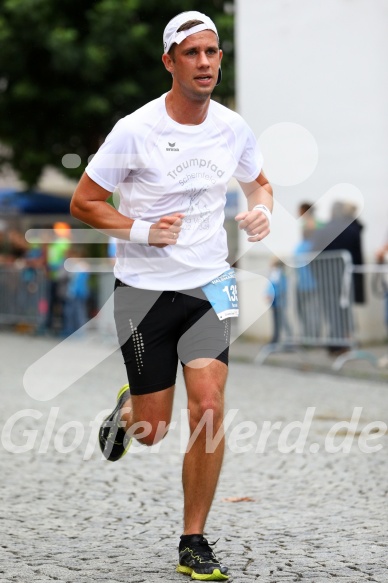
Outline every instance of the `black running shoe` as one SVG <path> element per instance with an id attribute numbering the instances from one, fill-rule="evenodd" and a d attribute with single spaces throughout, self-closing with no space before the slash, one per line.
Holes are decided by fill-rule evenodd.
<path id="1" fill-rule="evenodd" d="M 202 535 L 193 535 L 190 537 L 181 538 L 179 549 L 179 563 L 176 569 L 179 573 L 190 575 L 192 579 L 203 581 L 215 581 L 226 580 L 230 577 L 227 574 L 228 569 L 217 560 L 209 543 Z"/>
<path id="2" fill-rule="evenodd" d="M 125 384 L 120 390 L 117 396 L 117 403 L 115 408 L 112 412 L 103 422 L 99 431 L 99 442 L 101 450 L 105 458 L 109 461 L 116 461 L 123 457 L 128 450 L 133 439 L 127 436 L 125 430 L 121 425 L 121 419 L 120 410 L 129 397 L 130 393 L 129 385 Z"/>

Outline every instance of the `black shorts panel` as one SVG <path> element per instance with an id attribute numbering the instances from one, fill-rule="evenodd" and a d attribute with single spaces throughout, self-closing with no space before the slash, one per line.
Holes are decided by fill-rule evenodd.
<path id="1" fill-rule="evenodd" d="M 187 290 L 183 292 L 142 290 L 124 285 L 116 281 L 114 300 L 114 312 L 118 338 L 127 370 L 128 380 L 133 394 L 144 394 L 163 390 L 175 384 L 178 360 L 184 365 L 194 359 L 207 357 L 219 360 L 227 365 L 230 339 L 230 325 L 228 319 L 220 321 L 201 290 Z"/>

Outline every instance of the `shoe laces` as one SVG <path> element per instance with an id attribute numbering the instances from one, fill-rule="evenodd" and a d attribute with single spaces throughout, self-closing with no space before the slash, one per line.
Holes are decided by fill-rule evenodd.
<path id="1" fill-rule="evenodd" d="M 205 537 L 203 537 L 200 539 L 192 542 L 188 545 L 194 553 L 198 553 L 200 555 L 200 559 L 207 561 L 218 562 L 211 547 L 214 547 L 217 543 L 219 539 L 212 543 L 209 543 Z"/>

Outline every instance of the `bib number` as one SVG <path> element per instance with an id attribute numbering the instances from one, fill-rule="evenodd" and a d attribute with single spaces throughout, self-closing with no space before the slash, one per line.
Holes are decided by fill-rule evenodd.
<path id="1" fill-rule="evenodd" d="M 202 287 L 202 289 L 217 315 L 220 320 L 231 317 L 237 317 L 239 314 L 238 299 L 237 285 L 235 277 L 235 273 L 233 269 L 229 269 L 206 285 Z"/>

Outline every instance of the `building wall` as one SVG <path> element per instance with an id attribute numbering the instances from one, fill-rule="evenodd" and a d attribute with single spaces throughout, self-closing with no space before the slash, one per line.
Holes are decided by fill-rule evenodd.
<path id="1" fill-rule="evenodd" d="M 383 0 L 236 0 L 237 109 L 253 128 L 261 144 L 265 159 L 264 170 L 273 184 L 276 202 L 274 212 L 272 233 L 264 243 L 256 244 L 240 262 L 240 267 L 250 270 L 275 255 L 289 255 L 299 239 L 301 229 L 294 219 L 300 201 L 307 200 L 316 203 L 317 216 L 324 220 L 329 218 L 331 205 L 334 200 L 352 201 L 357 205 L 364 228 L 363 244 L 366 258 L 372 261 L 374 252 L 388 235 L 388 68 L 385 63 L 388 52 L 388 3 Z M 363 340 L 384 334 L 382 320 L 379 330 L 368 330 L 368 317 L 361 313 Z M 244 284 L 241 294 L 249 304 L 261 302 L 260 291 Z M 269 335 L 265 317 L 249 330 L 260 338 Z M 248 245 L 241 239 L 241 253 L 248 252 Z"/>

